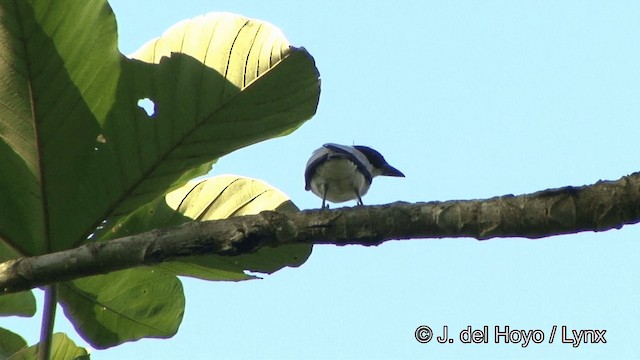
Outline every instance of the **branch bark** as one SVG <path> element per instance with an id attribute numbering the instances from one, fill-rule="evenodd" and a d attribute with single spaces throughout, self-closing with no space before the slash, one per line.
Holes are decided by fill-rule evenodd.
<path id="1" fill-rule="evenodd" d="M 16 292 L 62 281 L 203 254 L 214 254 L 231 256 L 253 252 L 262 247 L 294 243 L 329 244 L 341 245 L 354 244 L 369 246 L 395 239 L 470 237 L 482 240 L 498 237 L 513 237 L 536 238 L 586 231 L 603 231 L 640 222 L 640 171 L 615 181 L 601 181 L 589 186 L 551 189 L 520 196 L 508 195 L 480 200 L 413 203 L 399 202 L 387 205 L 346 208 L 331 210 L 310 210 L 294 213 L 263 212 L 259 214 L 220 220 L 188 223 L 175 228 L 154 230 L 146 233 L 103 242 L 94 242 L 69 250 L 33 257 L 15 259 L 0 264 L 0 294 Z"/>

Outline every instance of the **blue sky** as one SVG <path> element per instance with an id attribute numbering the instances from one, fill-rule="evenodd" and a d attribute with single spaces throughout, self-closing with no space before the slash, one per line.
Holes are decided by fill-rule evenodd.
<path id="1" fill-rule="evenodd" d="M 304 190 L 303 169 L 310 152 L 325 142 L 368 145 L 382 152 L 390 163 L 405 173 L 406 178 L 376 178 L 364 204 L 483 198 L 507 194 L 521 194 L 554 187 L 589 184 L 639 171 L 640 99 L 640 2 L 631 1 L 401 1 L 397 2 L 201 1 L 117 1 L 110 1 L 118 19 L 120 50 L 127 55 L 180 20 L 215 11 L 228 11 L 271 22 L 282 29 L 294 46 L 305 46 L 314 57 L 322 77 L 322 93 L 317 115 L 293 134 L 242 149 L 220 160 L 213 174 L 231 173 L 262 179 L 287 193 L 301 209 L 320 207 L 320 199 Z M 187 307 L 178 335 L 168 340 L 147 339 L 91 354 L 93 359 L 181 358 L 270 359 L 391 359 L 440 358 L 621 359 L 640 358 L 636 334 L 640 310 L 640 225 L 601 233 L 585 233 L 534 240 L 516 238 L 481 241 L 470 239 L 444 239 L 392 241 L 375 248 L 318 246 L 302 267 L 282 270 L 262 280 L 239 283 L 216 283 L 184 279 Z M 446 324 L 452 337 L 468 326 L 490 328 L 489 344 L 436 343 L 420 344 L 413 337 L 418 325 L 429 325 L 438 334 Z M 547 343 L 553 325 L 576 329 L 606 329 L 606 344 L 583 344 L 576 348 L 560 342 Z M 493 327 L 543 331 L 546 342 L 528 345 L 493 343 Z M 35 342 L 40 320 L 11 319 L 6 326 Z M 60 315 L 55 330 L 66 332 L 84 344 Z"/>

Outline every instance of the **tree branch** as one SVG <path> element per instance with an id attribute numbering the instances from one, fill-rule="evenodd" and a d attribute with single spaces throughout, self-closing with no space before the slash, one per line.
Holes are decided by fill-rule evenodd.
<path id="1" fill-rule="evenodd" d="M 310 210 L 294 213 L 263 212 L 259 214 L 212 221 L 194 222 L 170 229 L 161 229 L 109 241 L 90 243 L 74 249 L 33 257 L 16 259 L 0 264 L 0 294 L 16 292 L 52 283 L 197 255 L 214 254 L 231 256 L 253 252 L 262 247 L 293 243 L 377 245 L 385 241 L 396 239 L 471 237 L 481 240 L 498 237 L 514 237 L 537 238 L 586 231 L 603 231 L 629 224 L 640 222 L 640 173 L 635 173 L 615 181 L 600 181 L 590 186 L 558 188 L 518 196 L 508 195 L 481 200 L 473 200 L 417 203 L 413 204 L 400 202 L 378 206 L 366 206 L 328 210 Z"/>

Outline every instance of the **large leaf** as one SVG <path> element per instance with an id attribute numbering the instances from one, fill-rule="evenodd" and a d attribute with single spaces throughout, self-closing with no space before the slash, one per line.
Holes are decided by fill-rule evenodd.
<path id="1" fill-rule="evenodd" d="M 185 301 L 181 282 L 172 274 L 157 268 L 138 268 L 70 281 L 59 285 L 60 302 L 65 314 L 69 318 L 80 335 L 95 348 L 105 348 L 146 337 L 168 338 L 176 333 L 182 319 Z"/>
<path id="2" fill-rule="evenodd" d="M 311 57 L 305 50 L 290 47 L 280 31 L 270 24 L 230 14 L 212 14 L 181 23 L 135 53 L 138 60 L 126 58 L 118 52 L 114 16 L 105 1 L 63 1 L 32 0 L 0 2 L 0 169 L 0 238 L 19 255 L 35 255 L 76 246 L 84 241 L 105 219 L 107 226 L 196 176 L 206 173 L 217 158 L 243 146 L 292 131 L 315 112 L 319 95 L 318 73 Z M 155 113 L 151 118 L 135 104 L 145 97 L 155 103 Z"/>
<path id="3" fill-rule="evenodd" d="M 63 333 L 54 333 L 52 339 L 50 360 L 87 360 L 91 358 L 85 348 L 79 347 Z M 19 351 L 9 358 L 9 360 L 34 360 L 38 359 L 38 352 L 39 348 L 37 344 Z"/>
<path id="4" fill-rule="evenodd" d="M 115 20 L 107 15 L 106 2 L 1 1 L 0 6 L 0 154 L 0 204 L 0 238 L 10 243 L 24 255 L 35 255 L 63 247 L 79 237 L 100 210 L 91 207 L 92 178 L 85 173 L 99 132 L 97 118 L 106 116 L 110 105 L 108 99 L 113 99 L 119 75 L 120 60 L 116 45 Z"/>
<path id="5" fill-rule="evenodd" d="M 133 55 L 146 63 L 126 62 L 138 76 L 153 77 L 153 81 L 136 81 L 133 87 L 126 83 L 121 92 L 133 91 L 132 98 L 150 98 L 155 104 L 155 115 L 150 119 L 140 111 L 135 112 L 140 121 L 126 121 L 129 107 L 120 107 L 106 122 L 104 135 L 108 146 L 110 138 L 122 133 L 139 133 L 143 138 L 118 137 L 118 146 L 130 150 L 117 152 L 118 162 L 126 171 L 135 175 L 146 170 L 141 184 L 137 183 L 127 199 L 109 214 L 111 223 L 179 185 L 186 180 L 205 173 L 217 158 L 238 148 L 264 139 L 289 133 L 315 112 L 319 94 L 318 74 L 312 59 L 304 49 L 291 48 L 280 31 L 269 24 L 230 14 L 210 14 L 177 24 L 160 37 L 145 45 Z"/>

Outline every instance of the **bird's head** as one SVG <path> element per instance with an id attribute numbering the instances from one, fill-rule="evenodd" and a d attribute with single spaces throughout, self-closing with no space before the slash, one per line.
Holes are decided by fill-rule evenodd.
<path id="1" fill-rule="evenodd" d="M 405 177 L 405 175 L 400 171 L 387 163 L 384 157 L 377 151 L 369 147 L 360 145 L 352 146 L 363 154 L 368 160 L 372 167 L 372 176 L 380 176 Z"/>

